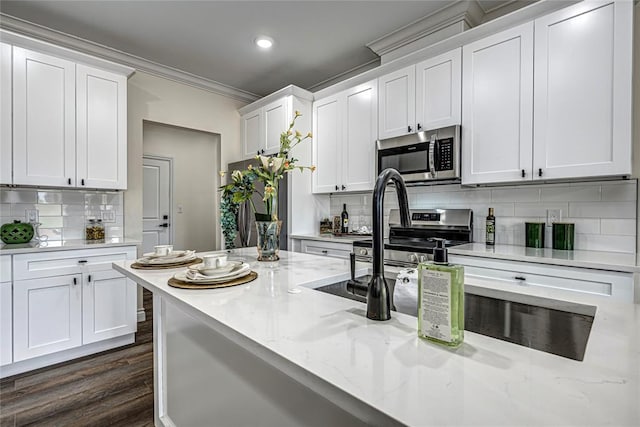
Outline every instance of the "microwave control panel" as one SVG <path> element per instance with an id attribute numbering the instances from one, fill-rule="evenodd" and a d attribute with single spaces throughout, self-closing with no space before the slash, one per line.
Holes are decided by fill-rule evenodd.
<path id="1" fill-rule="evenodd" d="M 437 146 L 436 152 L 435 167 L 436 171 L 442 171 L 453 170 L 453 153 L 454 149 L 453 145 L 453 138 L 445 138 L 437 141 L 436 148 Z"/>

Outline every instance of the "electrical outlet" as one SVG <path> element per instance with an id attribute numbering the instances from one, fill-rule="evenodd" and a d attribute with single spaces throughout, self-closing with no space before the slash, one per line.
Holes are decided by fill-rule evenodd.
<path id="1" fill-rule="evenodd" d="M 101 218 L 103 223 L 115 223 L 115 212 L 113 211 L 102 211 L 101 214 Z"/>
<path id="2" fill-rule="evenodd" d="M 551 226 L 553 224 L 552 223 L 561 221 L 562 211 L 561 209 L 548 209 L 547 212 L 547 226 Z"/>
<path id="3" fill-rule="evenodd" d="M 39 222 L 39 213 L 38 209 L 27 209 L 26 208 L 25 213 L 26 222 L 31 223 L 35 223 Z"/>

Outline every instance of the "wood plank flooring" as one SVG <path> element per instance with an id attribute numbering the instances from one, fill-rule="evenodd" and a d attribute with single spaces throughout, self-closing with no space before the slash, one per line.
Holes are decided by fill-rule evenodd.
<path id="1" fill-rule="evenodd" d="M 31 426 L 153 426 L 153 359 L 152 294 L 145 290 L 144 297 L 146 320 L 138 324 L 138 330 L 134 344 L 0 380 L 0 427 Z"/>

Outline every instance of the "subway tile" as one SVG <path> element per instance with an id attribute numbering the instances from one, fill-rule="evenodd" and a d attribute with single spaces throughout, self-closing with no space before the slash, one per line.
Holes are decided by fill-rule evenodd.
<path id="1" fill-rule="evenodd" d="M 491 202 L 538 202 L 540 199 L 540 189 L 537 187 L 517 187 L 519 188 L 491 189 Z"/>
<path id="2" fill-rule="evenodd" d="M 41 227 L 44 228 L 62 228 L 63 226 L 63 217 L 61 216 L 41 216 L 40 219 Z"/>
<path id="3" fill-rule="evenodd" d="M 9 204 L 0 204 L 0 216 L 10 216 L 11 214 L 11 205 Z"/>
<path id="4" fill-rule="evenodd" d="M 454 192 L 450 194 L 450 202 L 455 203 L 483 203 L 487 204 L 491 203 L 491 190 L 481 189 L 483 190 L 466 190 Z"/>
<path id="5" fill-rule="evenodd" d="M 606 235 L 619 235 L 636 236 L 636 219 L 601 219 L 601 234 Z"/>
<path id="6" fill-rule="evenodd" d="M 120 205 L 101 205 L 100 208 L 101 211 L 112 211 L 116 213 L 117 214 L 123 214 L 123 207 Z M 356 205 L 351 205 L 356 207 L 360 207 L 359 203 Z"/>
<path id="7" fill-rule="evenodd" d="M 84 233 L 85 231 L 83 227 L 82 228 L 72 227 L 67 227 L 65 226 L 62 231 L 62 236 L 64 240 L 75 240 L 82 239 L 86 238 Z"/>
<path id="8" fill-rule="evenodd" d="M 37 196 L 37 204 L 62 204 L 62 195 L 61 191 L 38 191 Z"/>
<path id="9" fill-rule="evenodd" d="M 85 193 L 85 205 L 88 207 L 93 207 L 98 206 L 103 204 L 107 204 L 107 197 L 105 194 L 93 193 Z"/>
<path id="10" fill-rule="evenodd" d="M 71 216 L 69 217 L 63 217 L 63 227 L 65 228 L 69 227 L 70 228 L 84 228 L 85 224 L 85 222 L 84 217 L 78 216 Z"/>
<path id="11" fill-rule="evenodd" d="M 31 210 L 36 209 L 36 205 L 34 204 L 13 204 L 11 207 L 11 215 L 15 217 L 20 218 L 23 220 L 26 218 L 26 210 Z"/>
<path id="12" fill-rule="evenodd" d="M 47 216 L 58 216 L 62 215 L 62 205 L 58 204 L 39 204 L 35 206 L 38 211 L 40 217 Z"/>
<path id="13" fill-rule="evenodd" d="M 578 201 L 601 201 L 601 185 L 590 185 L 588 186 L 580 187 L 570 186 L 554 187 L 548 188 L 544 186 L 541 190 L 541 202 L 565 202 Z"/>
<path id="14" fill-rule="evenodd" d="M 37 201 L 37 192 L 33 190 L 8 190 L 2 189 L 0 192 L 0 203 L 9 203 L 16 204 L 14 203 L 27 204 L 35 204 Z"/>
<path id="15" fill-rule="evenodd" d="M 617 183 L 610 183 L 602 185 L 602 201 L 637 201 L 637 185 L 635 180 L 631 182 Z"/>
<path id="16" fill-rule="evenodd" d="M 69 190 L 62 192 L 62 203 L 68 205 L 80 205 L 84 207 L 85 203 L 85 191 L 77 190 L 73 191 Z"/>
<path id="17" fill-rule="evenodd" d="M 569 203 L 553 202 L 545 202 L 543 203 L 515 203 L 514 215 L 524 217 L 542 217 L 546 218 L 548 209 L 561 209 L 561 217 L 565 217 L 569 211 Z"/>
<path id="18" fill-rule="evenodd" d="M 577 218 L 567 217 L 561 219 L 562 222 L 575 223 L 575 232 L 583 234 L 601 234 L 601 226 L 599 218 Z"/>
<path id="19" fill-rule="evenodd" d="M 574 248 L 584 250 L 593 250 L 630 253 L 635 253 L 636 249 L 636 236 L 595 235 L 587 234 L 576 234 Z"/>
<path id="20" fill-rule="evenodd" d="M 119 192 L 120 193 L 106 193 L 106 203 L 104 204 L 111 205 L 115 205 L 119 206 L 123 205 L 123 193 Z"/>
<path id="21" fill-rule="evenodd" d="M 607 203 L 589 202 L 571 202 L 569 205 L 569 217 L 582 218 L 608 218 L 631 219 L 636 218 L 636 202 L 611 202 Z"/>
<path id="22" fill-rule="evenodd" d="M 123 237 L 123 230 L 121 227 L 115 226 L 109 226 L 105 228 L 105 237 L 108 238 L 119 237 Z"/>
<path id="23" fill-rule="evenodd" d="M 47 240 L 50 241 L 58 241 L 62 240 L 62 229 L 60 228 L 42 228 L 42 226 L 39 230 L 41 236 L 47 236 Z"/>
<path id="24" fill-rule="evenodd" d="M 64 204 L 66 205 L 62 205 L 62 215 L 65 216 L 79 216 L 84 217 L 85 213 L 85 210 L 84 205 L 68 205 Z"/>

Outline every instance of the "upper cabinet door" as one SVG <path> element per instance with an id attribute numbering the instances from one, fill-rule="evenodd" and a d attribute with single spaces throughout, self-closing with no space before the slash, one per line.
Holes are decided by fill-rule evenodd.
<path id="1" fill-rule="evenodd" d="M 75 158 L 75 64 L 65 60 L 20 48 L 13 47 L 13 156 L 14 184 L 58 186 L 71 186 L 76 184 Z"/>
<path id="2" fill-rule="evenodd" d="M 244 150 L 244 156 L 248 158 L 256 156 L 262 147 L 262 119 L 261 109 L 243 115 L 241 119 L 241 127 Z"/>
<path id="3" fill-rule="evenodd" d="M 0 161 L 0 184 L 12 184 L 12 46 L 4 43 L 0 43 L 0 150 L 1 154 Z"/>
<path id="4" fill-rule="evenodd" d="M 378 78 L 379 114 L 379 123 L 378 138 L 383 139 L 412 133 L 416 131 L 415 118 L 415 66 L 413 65 Z"/>
<path id="5" fill-rule="evenodd" d="M 531 179 L 532 152 L 533 88 L 533 23 L 527 23 L 475 42 L 463 47 L 463 96 L 462 119 L 462 184 L 490 183 Z"/>
<path id="6" fill-rule="evenodd" d="M 116 189 L 126 189 L 127 185 L 127 80 L 125 76 L 104 71 L 78 64 L 76 68 L 77 92 L 76 114 L 77 120 L 77 186 L 93 188 Z"/>
<path id="7" fill-rule="evenodd" d="M 340 114 L 342 106 L 338 94 L 314 102 L 313 107 L 313 164 L 318 168 L 312 175 L 312 193 L 327 193 L 334 192 L 339 189 L 338 184 L 342 179 L 342 158 L 343 154 L 342 139 L 342 122 Z"/>
<path id="8" fill-rule="evenodd" d="M 534 162 L 535 178 L 565 178 L 607 175 L 625 175 L 631 173 L 631 148 L 632 44 L 633 2 L 584 2 L 535 20 L 535 95 Z M 541 177 L 536 173 L 542 171 Z"/>
<path id="9" fill-rule="evenodd" d="M 345 106 L 346 112 L 343 116 L 345 141 L 343 151 L 344 155 L 343 162 L 343 183 L 345 191 L 368 191 L 373 189 L 375 183 L 376 163 L 375 153 L 376 151 L 377 119 L 377 82 L 374 80 L 356 87 L 346 92 L 345 97 Z"/>
<path id="10" fill-rule="evenodd" d="M 427 130 L 454 125 L 461 124 L 461 62 L 462 48 L 454 50 L 422 62 L 416 65 L 416 130 Z"/>
<path id="11" fill-rule="evenodd" d="M 265 153 L 270 154 L 278 153 L 280 146 L 280 135 L 282 132 L 287 130 L 292 113 L 288 107 L 291 96 L 285 97 L 263 107 L 264 111 L 264 118 L 265 134 L 266 140 L 264 144 Z"/>

